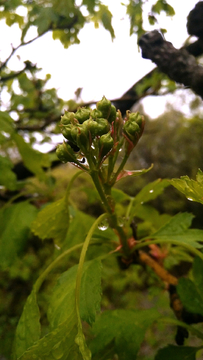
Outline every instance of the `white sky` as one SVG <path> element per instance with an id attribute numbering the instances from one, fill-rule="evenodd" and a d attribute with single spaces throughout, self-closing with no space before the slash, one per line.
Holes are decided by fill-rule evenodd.
<path id="1" fill-rule="evenodd" d="M 83 88 L 82 97 L 83 101 L 98 100 L 104 95 L 109 99 L 113 99 L 119 97 L 148 72 L 154 67 L 151 61 L 142 59 L 141 52 L 138 51 L 137 42 L 135 35 L 129 37 L 129 21 L 125 14 L 125 10 L 124 6 L 120 5 L 121 0 L 113 0 L 109 6 L 113 16 L 113 26 L 115 30 L 116 38 L 112 43 L 110 34 L 101 26 L 99 29 L 95 29 L 93 24 L 89 24 L 79 33 L 80 45 L 73 45 L 68 49 L 64 49 L 59 40 L 54 41 L 50 32 L 31 44 L 21 48 L 16 52 L 9 64 L 10 67 L 16 70 L 22 68 L 22 62 L 28 59 L 43 69 L 41 76 L 50 73 L 52 78 L 49 82 L 49 87 L 54 87 L 58 89 L 59 96 L 66 100 L 73 98 L 75 90 L 80 87 Z M 167 33 L 165 36 L 166 40 L 171 41 L 176 48 L 181 47 L 187 37 L 186 24 L 186 19 L 189 12 L 194 6 L 197 0 L 168 0 L 168 3 L 175 7 L 176 14 L 172 19 L 163 15 L 159 17 L 159 24 L 154 26 L 154 28 L 167 28 Z M 0 43 L 0 54 L 2 59 L 6 57 L 10 52 L 12 42 L 14 46 L 18 45 L 20 32 L 17 26 L 8 27 L 0 20 L 0 33 L 6 36 L 1 36 Z M 149 112 L 151 117 L 155 117 L 164 111 L 165 102 L 155 98 L 148 97 L 143 103 L 147 112 Z M 145 6 L 145 16 L 147 17 L 150 7 L 155 1 L 149 0 Z M 30 38 L 36 36 L 35 30 L 29 33 Z M 154 30 L 149 26 L 147 30 Z"/>

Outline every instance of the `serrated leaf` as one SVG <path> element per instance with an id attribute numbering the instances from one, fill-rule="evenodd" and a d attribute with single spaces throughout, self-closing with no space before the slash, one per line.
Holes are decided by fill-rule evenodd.
<path id="1" fill-rule="evenodd" d="M 195 360 L 196 358 L 196 352 L 201 348 L 196 347 L 182 346 L 180 347 L 172 345 L 168 345 L 168 346 L 164 348 L 159 350 L 155 357 L 155 360 Z"/>
<path id="2" fill-rule="evenodd" d="M 156 209 L 151 206 L 147 204 L 142 204 L 144 205 L 139 204 L 138 205 L 133 207 L 133 212 L 132 210 L 131 216 L 135 216 L 147 222 L 152 224 L 153 230 L 154 231 L 160 228 L 160 226 L 164 226 L 169 220 L 171 217 L 170 215 L 166 214 L 159 214 L 159 213 Z"/>
<path id="3" fill-rule="evenodd" d="M 144 339 L 145 333 L 148 327 L 152 325 L 155 320 L 160 317 L 160 314 L 154 309 L 138 311 L 128 310 L 122 310 L 118 309 L 120 310 L 106 311 L 100 315 L 93 327 L 93 333 L 95 337 L 90 344 L 90 348 L 93 354 L 93 357 L 97 358 L 114 340 L 115 344 L 114 353 L 118 355 L 120 360 L 129 360 L 136 359 L 136 356 L 141 344 Z"/>
<path id="4" fill-rule="evenodd" d="M 25 166 L 34 174 L 41 180 L 45 180 L 46 176 L 45 171 L 44 173 L 43 167 L 49 167 L 50 165 L 48 154 L 44 154 L 39 152 L 35 150 L 27 143 L 24 140 L 19 134 L 13 134 L 13 139 L 15 142 L 18 148 L 20 154 L 23 160 Z"/>
<path id="5" fill-rule="evenodd" d="M 75 295 L 76 277 L 78 266 L 79 265 L 75 265 L 67 271 L 62 274 L 59 278 L 53 290 L 53 293 L 50 299 L 50 303 L 47 315 L 52 328 L 56 327 L 67 318 L 70 316 L 71 310 L 74 306 L 75 302 Z M 101 264 L 99 260 L 93 260 L 85 263 L 83 272 L 81 288 L 80 302 L 80 306 L 81 318 L 91 324 L 95 319 L 96 313 L 99 309 L 101 297 Z"/>
<path id="6" fill-rule="evenodd" d="M 170 185 L 167 179 L 161 180 L 163 179 L 158 179 L 153 182 L 148 184 L 135 196 L 134 201 L 136 203 L 144 203 L 153 200 L 162 193 L 165 188 Z"/>
<path id="7" fill-rule="evenodd" d="M 40 314 L 36 298 L 36 293 L 33 291 L 29 296 L 26 302 L 24 307 L 23 312 L 19 321 L 16 329 L 14 351 L 15 352 L 15 356 L 18 358 L 30 347 L 37 341 L 39 340 L 41 332 L 40 319 Z"/>
<path id="8" fill-rule="evenodd" d="M 184 278 L 180 278 L 178 282 L 177 289 L 178 294 L 183 305 L 188 311 L 197 314 L 203 315 L 203 297 L 201 293 L 198 290 L 193 282 L 189 279 Z"/>
<path id="9" fill-rule="evenodd" d="M 187 213 L 179 213 L 171 218 L 167 223 L 156 232 L 151 235 L 151 237 L 156 239 L 160 239 L 163 241 L 169 242 L 173 240 L 178 241 L 181 243 L 189 244 L 195 248 L 199 248 L 203 247 L 203 245 L 198 243 L 203 241 L 203 230 L 195 229 L 188 229 L 191 224 L 192 220 L 195 217 L 191 214 Z"/>
<path id="10" fill-rule="evenodd" d="M 71 360 L 73 359 L 78 360 L 82 360 L 79 350 L 75 342 L 75 338 L 77 334 L 77 318 L 75 308 L 73 308 L 69 315 L 69 317 L 56 328 L 41 339 L 27 350 L 18 360 L 42 359 L 45 360 Z"/>
<path id="11" fill-rule="evenodd" d="M 2 224 L 1 228 L 0 247 L 0 267 L 5 268 L 11 264 L 17 256 L 23 249 L 27 240 L 29 234 L 31 222 L 35 219 L 37 213 L 37 209 L 32 205 L 27 202 L 21 202 L 5 209 L 1 214 L 1 220 Z"/>
<path id="12" fill-rule="evenodd" d="M 203 174 L 201 170 L 199 169 L 196 177 L 196 181 L 192 179 L 191 179 L 187 176 L 183 176 L 179 179 L 172 179 L 170 182 L 171 184 L 186 196 L 188 200 L 199 202 L 203 204 Z"/>
<path id="13" fill-rule="evenodd" d="M 39 212 L 31 227 L 32 232 L 43 240 L 46 239 L 54 239 L 59 246 L 65 239 L 69 224 L 69 210 L 66 201 L 65 197 L 52 203 L 48 205 Z"/>
<path id="14" fill-rule="evenodd" d="M 9 190 L 15 190 L 17 185 L 17 179 L 16 175 L 11 169 L 13 168 L 13 164 L 12 163 L 8 158 L 0 156 L 0 185 L 6 186 L 5 187 Z"/>

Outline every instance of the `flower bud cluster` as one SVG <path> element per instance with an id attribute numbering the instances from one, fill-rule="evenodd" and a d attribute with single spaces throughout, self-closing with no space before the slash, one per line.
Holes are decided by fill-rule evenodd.
<path id="1" fill-rule="evenodd" d="M 125 144 L 124 146 L 126 153 L 130 153 L 138 141 L 142 134 L 144 126 L 144 120 L 142 116 L 137 113 L 126 112 L 126 117 L 123 121 L 120 111 L 116 111 L 115 107 L 110 101 L 103 97 L 101 101 L 97 102 L 96 109 L 79 108 L 76 113 L 65 111 L 65 113 L 61 119 L 61 130 L 64 137 L 67 141 L 60 145 L 58 147 L 56 152 L 59 159 L 64 162 L 70 162 L 74 163 L 78 166 L 82 157 L 85 157 L 90 168 L 89 159 L 95 164 L 101 166 L 104 160 L 108 157 L 118 156 L 118 150 Z M 116 157 L 113 162 L 115 164 Z"/>

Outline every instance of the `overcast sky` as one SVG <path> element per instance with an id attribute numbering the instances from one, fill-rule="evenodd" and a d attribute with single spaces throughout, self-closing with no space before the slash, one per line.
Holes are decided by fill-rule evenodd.
<path id="1" fill-rule="evenodd" d="M 83 88 L 82 97 L 83 101 L 98 100 L 104 95 L 110 99 L 119 97 L 138 80 L 142 77 L 154 67 L 150 60 L 146 60 L 142 58 L 137 46 L 137 40 L 135 35 L 129 36 L 129 21 L 125 13 L 125 8 L 120 4 L 121 0 L 115 0 L 110 2 L 104 1 L 104 3 L 110 3 L 109 8 L 113 15 L 113 26 L 115 30 L 116 38 L 112 43 L 110 34 L 101 27 L 96 30 L 93 24 L 87 24 L 83 30 L 79 33 L 80 45 L 73 45 L 68 49 L 64 49 L 60 41 L 52 39 L 51 32 L 45 35 L 33 43 L 18 50 L 8 65 L 14 69 L 20 69 L 22 66 L 22 61 L 29 59 L 43 69 L 41 76 L 43 76 L 47 73 L 51 73 L 51 79 L 48 86 L 57 88 L 59 96 L 67 100 L 74 98 L 74 93 L 77 88 Z M 165 36 L 166 40 L 171 41 L 177 48 L 181 46 L 187 37 L 186 24 L 186 19 L 189 12 L 194 6 L 197 1 L 193 0 L 170 0 L 167 2 L 174 6 L 176 14 L 173 18 L 167 17 L 162 14 L 159 18 L 159 23 L 154 28 L 167 28 L 167 33 Z M 2 59 L 9 54 L 12 42 L 15 47 L 18 44 L 20 33 L 17 26 L 9 27 L 5 26 L 1 20 L 0 25 L 0 32 L 6 35 L 1 37 L 0 41 L 1 57 Z M 155 104 L 151 110 L 151 117 L 155 116 L 164 109 L 164 103 L 159 103 L 158 108 Z M 146 19 L 151 6 L 155 1 L 149 0 L 145 6 L 145 15 Z M 146 108 L 150 107 L 150 98 L 144 101 Z M 35 30 L 29 33 L 30 38 L 36 36 Z M 149 26 L 143 26 L 148 30 L 154 30 Z"/>

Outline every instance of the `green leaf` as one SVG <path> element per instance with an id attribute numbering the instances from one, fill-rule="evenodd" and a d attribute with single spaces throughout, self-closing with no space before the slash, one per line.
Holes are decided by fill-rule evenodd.
<path id="1" fill-rule="evenodd" d="M 18 360 L 42 359 L 45 360 L 71 360 L 73 359 L 78 360 L 83 359 L 79 353 L 79 349 L 75 343 L 75 339 L 77 332 L 77 320 L 75 308 L 72 308 L 68 318 L 52 331 L 42 338 L 27 350 Z"/>
<path id="2" fill-rule="evenodd" d="M 42 239 L 54 239 L 59 246 L 65 239 L 69 224 L 69 210 L 66 201 L 65 197 L 48 205 L 39 212 L 36 218 L 32 224 L 31 229 L 33 233 Z"/>
<path id="3" fill-rule="evenodd" d="M 7 134 L 12 134 L 14 131 L 13 123 L 13 119 L 11 118 L 7 112 L 0 111 L 0 119 L 1 125 L 0 132 L 2 135 L 2 132 L 9 133 Z"/>
<path id="4" fill-rule="evenodd" d="M 35 217 L 37 213 L 37 209 L 32 205 L 26 202 L 21 202 L 7 208 L 1 213 L 0 242 L 0 263 L 2 268 L 5 268 L 13 263 L 14 260 L 17 256 L 23 249 L 28 238 L 29 233 L 31 224 Z"/>
<path id="5" fill-rule="evenodd" d="M 153 200 L 162 193 L 165 188 L 170 185 L 167 179 L 161 180 L 163 179 L 158 179 L 153 182 L 148 184 L 135 196 L 134 201 L 136 203 L 144 203 Z"/>
<path id="6" fill-rule="evenodd" d="M 172 185 L 176 188 L 186 196 L 188 200 L 199 202 L 203 204 L 203 172 L 199 169 L 196 177 L 196 181 L 192 179 L 191 179 L 187 176 L 183 176 L 179 179 L 172 179 L 170 182 L 171 186 Z"/>
<path id="7" fill-rule="evenodd" d="M 203 315 L 203 297 L 201 293 L 198 290 L 193 282 L 189 279 L 184 278 L 180 278 L 178 282 L 177 289 L 178 294 L 182 303 L 187 310 L 192 313 L 197 314 Z"/>
<path id="8" fill-rule="evenodd" d="M 125 193 L 121 190 L 120 189 L 112 188 L 112 196 L 114 200 L 116 203 L 120 203 L 124 201 L 132 199 L 130 197 L 130 196 Z"/>
<path id="9" fill-rule="evenodd" d="M 52 328 L 56 327 L 62 322 L 69 317 L 73 307 L 75 303 L 75 295 L 76 277 L 78 266 L 79 265 L 75 265 L 61 275 L 58 280 L 55 286 L 51 297 L 47 315 Z M 82 280 L 80 300 L 80 308 L 81 318 L 91 324 L 95 321 L 96 312 L 100 310 L 101 292 L 101 262 L 98 260 L 96 260 L 85 262 Z"/>
<path id="10" fill-rule="evenodd" d="M 93 358 L 99 358 L 100 355 L 114 340 L 115 344 L 114 354 L 118 354 L 120 360 L 130 360 L 135 359 L 140 346 L 144 339 L 145 333 L 148 327 L 152 325 L 155 320 L 160 317 L 160 314 L 154 309 L 138 311 L 128 310 L 122 310 L 118 309 L 120 310 L 106 311 L 100 315 L 93 327 L 93 333 L 95 337 L 90 344 L 90 348 L 93 354 Z"/>
<path id="11" fill-rule="evenodd" d="M 15 174 L 11 169 L 13 168 L 13 164 L 12 163 L 8 158 L 0 156 L 0 185 L 6 186 L 5 187 L 9 190 L 15 190 L 17 185 L 17 178 Z"/>
<path id="12" fill-rule="evenodd" d="M 196 347 L 182 346 L 180 347 L 172 345 L 168 345 L 168 346 L 164 348 L 159 350 L 155 357 L 155 360 L 195 360 L 196 358 L 196 352 L 201 348 Z"/>
<path id="13" fill-rule="evenodd" d="M 36 293 L 33 291 L 28 297 L 24 307 L 23 312 L 19 321 L 16 329 L 15 340 L 15 345 L 14 343 L 15 349 L 15 354 L 18 359 L 29 347 L 30 347 L 37 341 L 39 340 L 41 332 L 40 319 L 40 314 L 36 298 Z"/>
<path id="14" fill-rule="evenodd" d="M 63 250 L 67 249 L 75 245 L 84 241 L 87 233 L 94 222 L 94 218 L 80 211 L 76 211 L 73 219 L 70 223 L 68 233 L 66 237 L 65 241 L 63 244 Z"/>
<path id="15" fill-rule="evenodd" d="M 109 31 L 111 35 L 112 39 L 112 41 L 115 37 L 114 29 L 113 28 L 111 23 L 112 19 L 112 15 L 108 8 L 108 6 L 101 4 L 99 4 L 99 10 L 98 15 L 105 29 Z"/>
<path id="16" fill-rule="evenodd" d="M 156 232 L 151 235 L 151 237 L 156 239 L 160 239 L 163 241 L 169 242 L 173 240 L 179 241 L 181 245 L 181 243 L 189 244 L 194 247 L 197 248 L 201 248 L 203 245 L 199 244 L 199 242 L 203 242 L 203 230 L 195 229 L 188 229 L 191 224 L 192 220 L 195 217 L 191 214 L 187 213 L 179 213 L 171 218 L 167 223 Z"/>
<path id="17" fill-rule="evenodd" d="M 101 293 L 102 292 L 101 285 L 101 269 L 102 269 L 100 260 L 95 259 L 95 260 L 87 262 L 84 266 L 84 270 L 82 278 L 80 298 L 80 315 L 83 321 L 85 321 L 91 325 L 95 321 L 96 313 L 100 311 Z"/>
<path id="18" fill-rule="evenodd" d="M 178 283 L 177 290 L 181 300 L 185 308 L 189 311 L 196 314 L 200 314 L 203 315 L 203 297 L 202 293 L 203 281 L 203 261 L 198 257 L 197 256 L 194 260 L 193 265 L 193 274 L 194 282 L 193 282 L 189 279 L 181 278 Z"/>
<path id="19" fill-rule="evenodd" d="M 203 260 L 198 257 L 197 256 L 194 260 L 193 265 L 193 274 L 194 282 L 198 290 L 199 289 L 203 289 Z"/>
<path id="20" fill-rule="evenodd" d="M 45 180 L 46 176 L 45 171 L 44 173 L 43 167 L 49 167 L 50 165 L 49 158 L 47 154 L 43 154 L 35 150 L 27 143 L 24 140 L 19 134 L 13 134 L 13 139 L 15 142 L 18 148 L 19 152 L 22 157 L 24 163 L 27 168 L 41 180 Z"/>
<path id="21" fill-rule="evenodd" d="M 131 217 L 133 217 L 135 216 L 151 224 L 153 231 L 154 231 L 160 228 L 160 226 L 164 226 L 169 220 L 171 217 L 170 215 L 166 214 L 159 214 L 159 213 L 156 209 L 151 206 L 147 204 L 142 204 L 144 205 L 139 204 L 138 205 L 133 207 L 133 211 L 131 213 Z"/>

